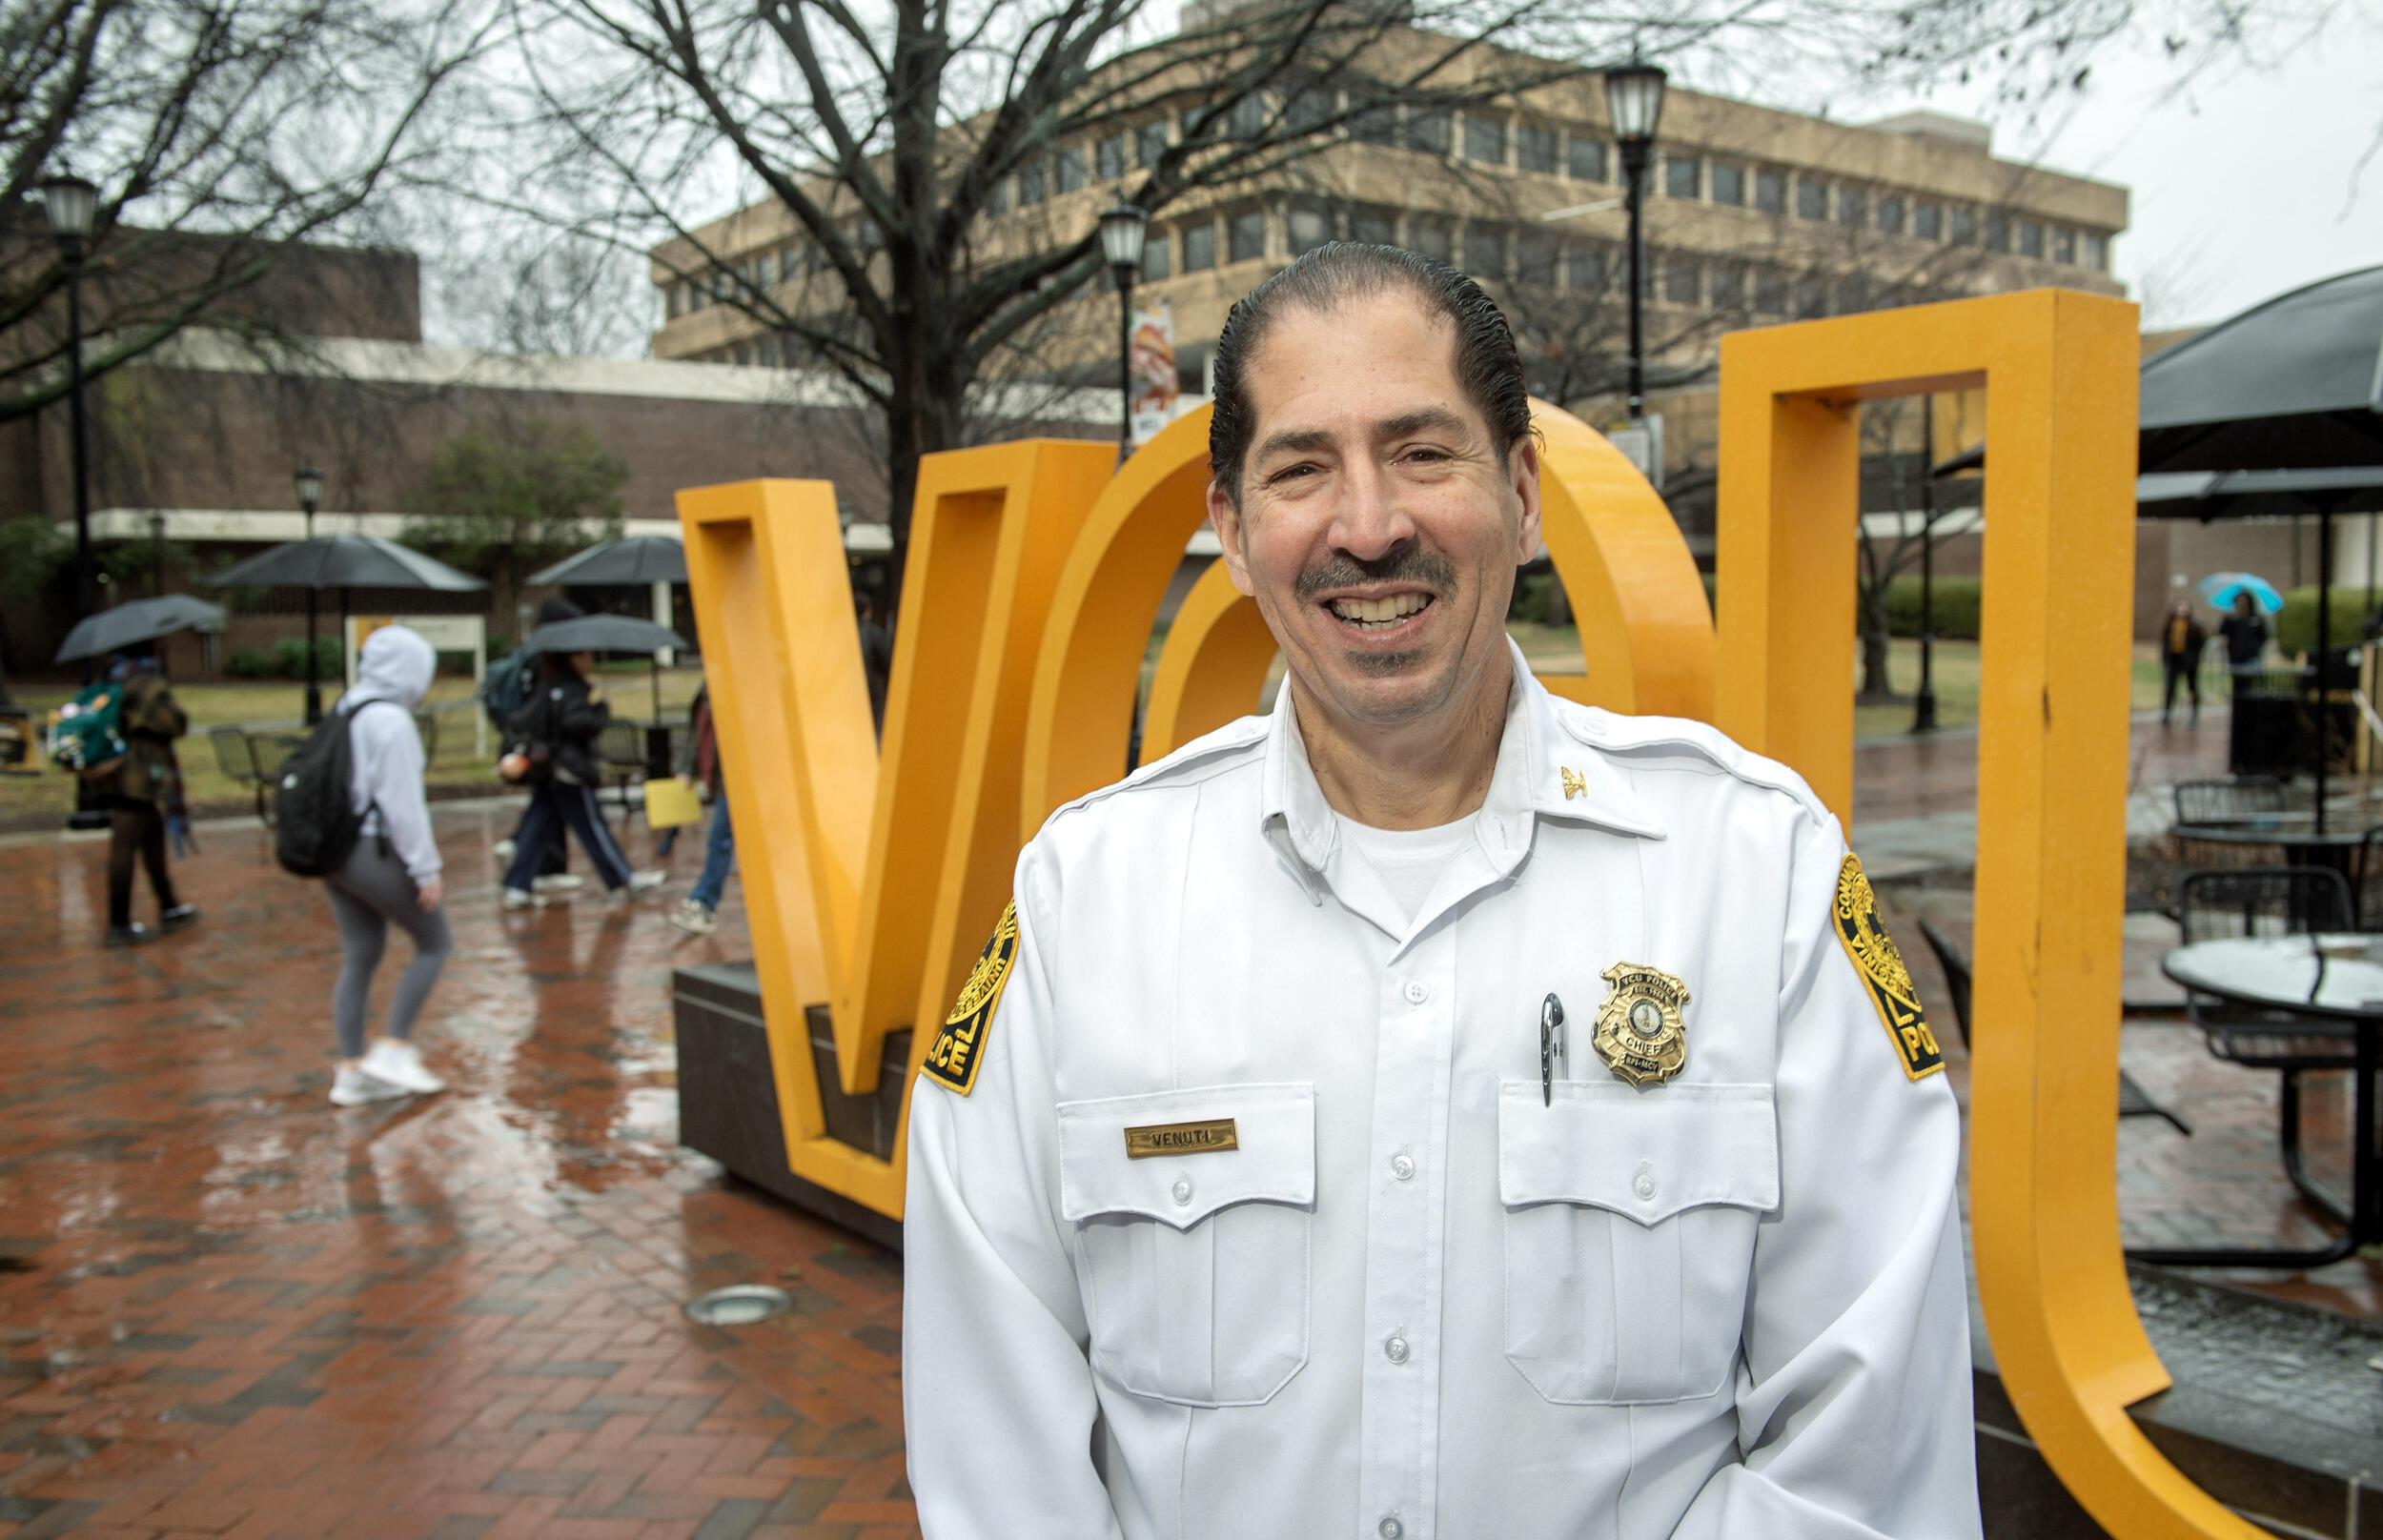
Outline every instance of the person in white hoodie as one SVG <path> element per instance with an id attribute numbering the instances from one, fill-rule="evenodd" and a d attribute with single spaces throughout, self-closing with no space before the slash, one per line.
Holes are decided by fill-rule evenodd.
<path id="1" fill-rule="evenodd" d="M 452 940 L 442 905 L 442 862 L 431 831 L 424 791 L 425 756 L 412 712 L 428 689 L 437 666 L 434 648 L 417 633 L 398 625 L 375 630 L 361 648 L 357 681 L 336 706 L 349 719 L 353 806 L 364 819 L 355 850 L 326 884 L 341 936 L 344 962 L 333 996 L 339 1061 L 330 1100 L 344 1106 L 445 1088 L 427 1069 L 411 1040 L 413 1024 L 446 959 Z M 417 949 L 397 984 L 380 1038 L 365 1048 L 367 997 L 392 923 L 407 931 Z"/>

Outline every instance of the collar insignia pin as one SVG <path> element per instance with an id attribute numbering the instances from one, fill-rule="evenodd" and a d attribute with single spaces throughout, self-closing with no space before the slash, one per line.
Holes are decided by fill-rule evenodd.
<path id="1" fill-rule="evenodd" d="M 1585 779 L 1581 774 L 1569 767 L 1559 767 L 1561 776 L 1564 799 L 1568 801 L 1586 791 Z"/>
<path id="2" fill-rule="evenodd" d="M 1692 998 L 1682 979 L 1647 965 L 1619 962 L 1600 975 L 1613 987 L 1596 1018 L 1592 1045 L 1616 1075 L 1637 1087 L 1662 1084 L 1677 1075 L 1684 1065 L 1686 1047 L 1681 1010 Z"/>

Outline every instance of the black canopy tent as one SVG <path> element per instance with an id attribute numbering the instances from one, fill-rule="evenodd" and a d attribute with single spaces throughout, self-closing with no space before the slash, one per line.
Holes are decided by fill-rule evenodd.
<path id="1" fill-rule="evenodd" d="M 2316 829 L 2324 832 L 2330 712 L 2323 709 L 2324 659 L 2331 650 L 2332 530 L 2333 514 L 2356 506 L 2373 507 L 2374 467 L 2383 466 L 2383 265 L 2328 278 L 2271 299 L 2152 356 L 2142 365 L 2138 470 L 2144 479 L 2204 472 L 2217 477 L 2188 502 L 2207 503 L 2213 495 L 2251 504 L 2292 499 L 2314 508 L 2320 520 L 2318 603 L 2319 708 L 2315 778 Z M 2356 472 L 2326 478 L 2318 472 Z"/>

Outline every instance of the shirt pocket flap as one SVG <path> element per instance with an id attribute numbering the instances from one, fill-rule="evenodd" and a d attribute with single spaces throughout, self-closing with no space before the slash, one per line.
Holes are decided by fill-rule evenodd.
<path id="1" fill-rule="evenodd" d="M 1766 1084 L 1670 1084 L 1640 1089 L 1621 1083 L 1557 1083 L 1547 1105 L 1538 1081 L 1501 1081 L 1499 1121 L 1500 1197 L 1508 1208 L 1558 1202 L 1599 1207 L 1650 1226 L 1690 1208 L 1716 1204 L 1767 1212 L 1779 1203 L 1778 1145 L 1773 1088 Z"/>
<path id="2" fill-rule="evenodd" d="M 1061 1159 L 1061 1212 L 1071 1223 L 1105 1214 L 1134 1214 L 1186 1229 L 1231 1205 L 1255 1200 L 1309 1207 L 1314 1196 L 1314 1099 L 1312 1084 L 1220 1086 L 1060 1104 L 1056 1109 Z M 1169 1152 L 1138 1158 L 1130 1157 L 1129 1129 Z M 1230 1125 L 1231 1143 L 1224 1143 L 1219 1125 Z"/>

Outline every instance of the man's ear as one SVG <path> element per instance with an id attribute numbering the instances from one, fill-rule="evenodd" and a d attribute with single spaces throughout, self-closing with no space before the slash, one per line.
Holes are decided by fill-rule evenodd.
<path id="1" fill-rule="evenodd" d="M 1541 469 L 1536 436 L 1527 431 L 1515 444 L 1510 456 L 1512 477 L 1511 486 L 1520 505 L 1516 561 L 1519 565 L 1535 559 L 1540 548 L 1542 534 Z"/>
<path id="2" fill-rule="evenodd" d="M 1247 597 L 1255 597 L 1242 542 L 1242 516 L 1234 507 L 1230 496 L 1212 477 L 1206 490 L 1206 499 L 1210 519 L 1218 538 L 1230 578 L 1238 592 Z"/>

